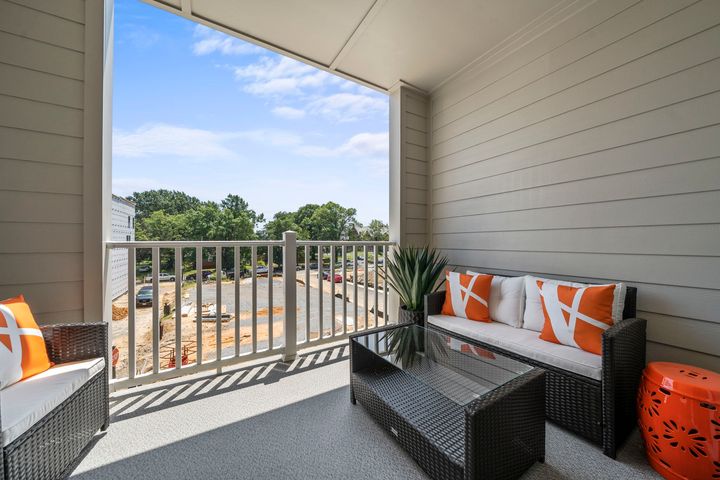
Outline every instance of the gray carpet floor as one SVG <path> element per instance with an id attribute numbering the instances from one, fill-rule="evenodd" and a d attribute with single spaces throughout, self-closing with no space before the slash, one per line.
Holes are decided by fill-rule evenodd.
<path id="1" fill-rule="evenodd" d="M 373 422 L 360 405 L 353 405 L 349 402 L 347 347 L 340 346 L 300 357 L 291 365 L 270 362 L 217 375 L 194 376 L 114 393 L 111 402 L 112 422 L 108 431 L 99 435 L 72 475 L 73 479 L 284 479 L 424 479 L 428 478 L 392 439 Z M 553 425 L 547 424 L 546 463 L 532 466 L 523 479 L 634 479 L 659 478 L 646 462 L 637 433 L 625 444 L 616 461 L 603 456 L 600 449 Z"/>

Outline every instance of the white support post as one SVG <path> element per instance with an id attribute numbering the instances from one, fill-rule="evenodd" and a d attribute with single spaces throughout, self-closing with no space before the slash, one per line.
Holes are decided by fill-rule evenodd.
<path id="1" fill-rule="evenodd" d="M 284 325 L 284 349 L 283 362 L 289 362 L 295 360 L 297 349 L 297 285 L 296 281 L 297 253 L 297 233 L 292 231 L 283 232 L 284 247 L 283 245 L 283 281 L 285 318 Z"/>

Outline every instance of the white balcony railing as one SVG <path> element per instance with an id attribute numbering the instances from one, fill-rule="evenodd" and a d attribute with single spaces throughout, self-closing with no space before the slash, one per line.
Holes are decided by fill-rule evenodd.
<path id="1" fill-rule="evenodd" d="M 281 241 L 200 241 L 160 242 L 148 241 L 107 243 L 107 276 L 112 276 L 114 262 L 127 260 L 127 283 L 126 306 L 122 295 L 113 305 L 113 344 L 119 344 L 117 364 L 121 367 L 114 369 L 113 388 L 118 389 L 205 370 L 222 368 L 236 363 L 279 354 L 285 362 L 293 360 L 298 348 L 342 339 L 350 333 L 387 324 L 388 291 L 382 279 L 386 270 L 385 260 L 394 243 L 387 242 L 297 241 L 295 232 L 286 232 Z M 144 276 L 138 279 L 137 254 L 151 257 L 151 269 L 145 282 Z M 161 281 L 161 254 L 175 268 L 162 277 L 174 279 L 174 286 Z M 233 280 L 224 280 L 223 256 L 232 257 Z M 143 292 L 151 291 L 150 312 L 139 305 L 138 288 Z M 186 280 L 183 264 L 195 264 L 194 283 Z M 215 279 L 205 280 L 207 270 L 214 271 Z M 244 260 L 250 261 L 247 276 L 240 273 L 248 270 Z M 257 267 L 264 260 L 267 270 Z M 276 277 L 276 270 L 282 270 L 281 279 Z"/>

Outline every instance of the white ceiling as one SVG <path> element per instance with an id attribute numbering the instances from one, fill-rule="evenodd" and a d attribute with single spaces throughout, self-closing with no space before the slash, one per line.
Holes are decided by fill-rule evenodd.
<path id="1" fill-rule="evenodd" d="M 572 0 L 263 0 L 143 0 L 148 3 L 297 59 L 381 90 L 388 90 L 400 81 L 429 92 L 464 67 L 513 38 L 517 39 L 524 32 L 571 4 Z"/>

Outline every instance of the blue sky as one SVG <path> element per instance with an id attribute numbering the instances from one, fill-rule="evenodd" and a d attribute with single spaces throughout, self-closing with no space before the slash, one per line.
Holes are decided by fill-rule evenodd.
<path id="1" fill-rule="evenodd" d="M 358 219 L 365 224 L 374 218 L 388 221 L 388 98 L 380 93 L 134 0 L 115 0 L 115 36 L 113 124 L 113 192 L 120 195 L 153 188 L 179 189 L 204 200 L 220 200 L 230 192 L 244 197 L 254 209 L 269 216 L 280 210 L 293 210 L 302 204 L 333 201 L 358 210 Z"/>

